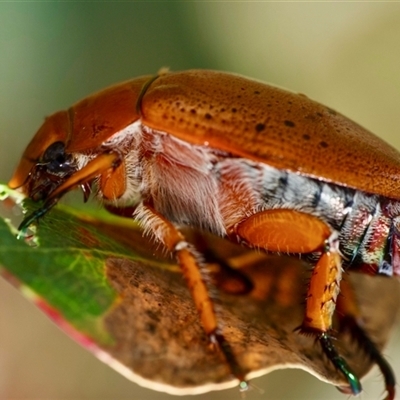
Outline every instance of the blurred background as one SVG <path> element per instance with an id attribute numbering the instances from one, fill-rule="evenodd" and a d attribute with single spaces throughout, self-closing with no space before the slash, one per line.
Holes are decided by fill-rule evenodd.
<path id="1" fill-rule="evenodd" d="M 228 2 L 176 2 L 88 3 L 76 2 L 2 3 L 0 11 L 0 181 L 8 180 L 26 144 L 46 116 L 107 85 L 143 74 L 155 73 L 160 67 L 166 66 L 174 70 L 197 68 L 219 69 L 238 73 L 276 84 L 307 95 L 343 113 L 400 149 L 400 3 L 372 3 L 312 2 L 308 3 Z M 120 376 L 70 340 L 8 284 L 0 281 L 0 399 L 140 399 L 171 400 L 172 396 L 142 388 Z M 254 390 L 245 395 L 247 399 L 346 399 L 345 395 L 301 371 L 279 371 L 254 381 L 255 385 L 265 390 L 265 395 Z M 365 384 L 364 400 L 380 398 L 383 389 L 380 375 L 376 370 Z M 395 331 L 390 346 L 385 353 L 400 377 L 400 355 L 396 347 L 400 334 Z M 239 398 L 238 390 L 233 390 L 196 396 L 197 400 L 231 398 Z"/>

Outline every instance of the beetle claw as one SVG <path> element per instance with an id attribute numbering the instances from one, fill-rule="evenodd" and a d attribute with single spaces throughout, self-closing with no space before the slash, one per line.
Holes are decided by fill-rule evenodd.
<path id="1" fill-rule="evenodd" d="M 362 387 L 359 379 L 351 369 L 348 365 L 346 361 L 339 355 L 333 344 L 329 335 L 324 331 L 318 338 L 324 352 L 336 368 L 344 375 L 348 382 L 351 393 L 355 396 L 361 393 Z"/>
<path id="2" fill-rule="evenodd" d="M 81 183 L 80 187 L 82 191 L 83 195 L 84 203 L 86 203 L 89 199 L 91 192 L 91 185 L 87 182 L 86 182 L 82 184 Z"/>
<path id="3" fill-rule="evenodd" d="M 348 331 L 352 337 L 367 355 L 379 368 L 384 378 L 387 395 L 384 400 L 393 400 L 395 397 L 395 389 L 396 381 L 394 373 L 390 365 L 384 358 L 376 346 L 363 329 L 357 322 L 355 318 L 349 316 L 342 319 L 340 327 L 341 331 Z"/>
<path id="4" fill-rule="evenodd" d="M 217 345 L 222 352 L 228 364 L 230 369 L 233 376 L 239 380 L 239 385 L 240 391 L 244 391 L 248 389 L 248 383 L 245 379 L 245 375 L 238 363 L 230 345 L 223 335 L 217 330 L 208 335 L 211 343 Z"/>
<path id="5" fill-rule="evenodd" d="M 52 208 L 56 205 L 59 199 L 58 197 L 51 199 L 45 203 L 42 207 L 25 217 L 18 227 L 18 230 L 21 231 L 25 230 L 36 221 L 40 219 L 42 217 Z"/>

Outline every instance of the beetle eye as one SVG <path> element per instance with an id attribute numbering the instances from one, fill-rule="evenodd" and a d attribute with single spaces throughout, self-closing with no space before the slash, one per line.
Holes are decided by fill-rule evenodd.
<path id="1" fill-rule="evenodd" d="M 46 166 L 48 172 L 58 175 L 63 175 L 70 172 L 72 168 L 71 163 L 71 157 L 65 153 L 65 146 L 63 142 L 59 141 L 55 142 L 48 147 L 43 155 L 41 164 Z"/>
<path id="2" fill-rule="evenodd" d="M 63 162 L 65 159 L 65 146 L 63 142 L 59 141 L 55 142 L 48 147 L 45 152 L 43 156 L 43 161 L 44 163 L 48 163 L 54 161 L 59 161 Z"/>

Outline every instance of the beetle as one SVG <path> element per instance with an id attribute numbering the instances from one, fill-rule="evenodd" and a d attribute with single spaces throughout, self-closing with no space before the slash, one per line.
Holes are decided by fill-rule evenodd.
<path id="1" fill-rule="evenodd" d="M 268 252 L 296 254 L 306 257 L 314 269 L 309 283 L 304 318 L 299 331 L 317 338 L 324 352 L 348 382 L 347 391 L 355 395 L 362 391 L 360 381 L 333 345 L 332 318 L 337 307 L 342 329 L 348 329 L 364 351 L 379 367 L 384 377 L 388 400 L 395 397 L 395 378 L 392 370 L 361 326 L 359 312 L 350 287 L 340 281 L 343 269 L 393 276 L 400 276 L 400 153 L 379 138 L 337 112 L 304 96 L 240 76 L 216 71 L 192 70 L 181 72 L 162 72 L 154 76 L 144 76 L 109 87 L 47 118 L 27 147 L 9 185 L 20 190 L 35 201 L 44 200 L 43 207 L 25 218 L 20 227 L 24 229 L 48 212 L 64 194 L 77 187 L 81 187 L 86 201 L 92 191 L 112 211 L 121 215 L 133 206 L 132 217 L 174 256 L 186 280 L 205 332 L 213 345 L 222 352 L 234 376 L 246 387 L 245 376 L 229 343 L 225 338 L 210 297 L 206 268 L 207 256 L 187 241 L 181 230 L 182 226 L 208 231 L 242 245 Z M 341 288 L 347 296 L 338 297 Z"/>

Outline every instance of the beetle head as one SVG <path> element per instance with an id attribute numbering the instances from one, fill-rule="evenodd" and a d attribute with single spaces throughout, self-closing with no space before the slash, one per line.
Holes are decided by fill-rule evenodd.
<path id="1" fill-rule="evenodd" d="M 72 156 L 66 152 L 66 144 L 68 137 L 69 127 L 68 116 L 66 112 L 62 111 L 47 118 L 27 147 L 17 168 L 13 176 L 9 182 L 9 187 L 13 189 L 19 188 L 22 192 L 35 201 L 42 200 L 46 200 L 56 188 L 60 186 L 63 182 L 77 170 L 76 162 Z"/>
<path id="2" fill-rule="evenodd" d="M 67 179 L 72 173 L 76 171 L 76 167 L 73 159 L 71 155 L 65 153 L 65 146 L 63 142 L 59 141 L 51 144 L 45 151 L 41 159 L 35 164 L 28 177 L 28 180 L 25 186 L 26 186 L 27 195 L 35 201 L 46 199 L 49 195 Z"/>

